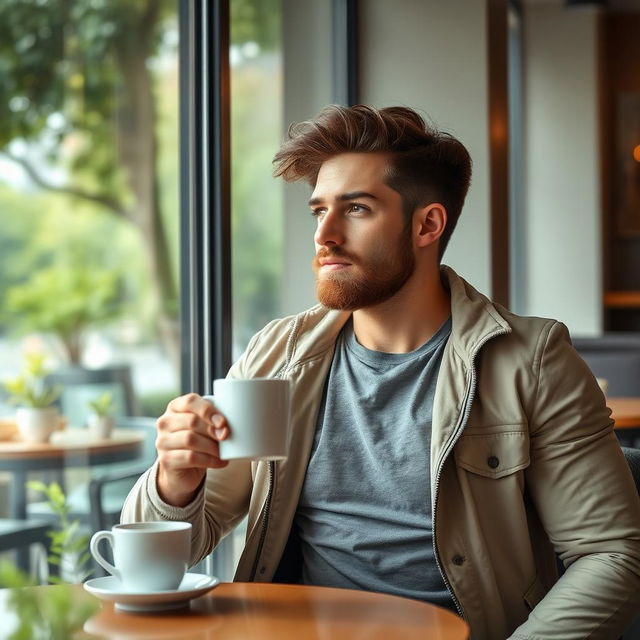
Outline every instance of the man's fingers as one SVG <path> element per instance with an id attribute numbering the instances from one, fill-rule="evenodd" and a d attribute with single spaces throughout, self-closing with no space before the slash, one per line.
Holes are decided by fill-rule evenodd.
<path id="1" fill-rule="evenodd" d="M 189 393 L 174 399 L 170 402 L 167 408 L 167 413 L 179 413 L 186 412 L 195 414 L 200 417 L 203 421 L 210 423 L 213 415 L 216 411 L 212 403 L 196 393 Z"/>
<path id="2" fill-rule="evenodd" d="M 228 423 L 223 415 L 219 414 L 214 414 L 212 422 L 203 421 L 200 417 L 195 414 L 189 413 L 166 413 L 157 420 L 157 428 L 159 433 L 167 432 L 188 431 L 192 431 L 219 440 L 225 439 L 229 433 Z"/>
<path id="3" fill-rule="evenodd" d="M 202 435 L 192 430 L 177 430 L 158 434 L 156 442 L 156 447 L 160 450 L 189 450 L 219 457 L 219 451 L 218 442 L 206 435 Z"/>
<path id="4" fill-rule="evenodd" d="M 159 432 L 173 432 L 185 430 L 192 431 L 205 435 L 212 422 L 206 421 L 196 414 L 192 413 L 166 413 L 157 420 L 157 428 Z"/>

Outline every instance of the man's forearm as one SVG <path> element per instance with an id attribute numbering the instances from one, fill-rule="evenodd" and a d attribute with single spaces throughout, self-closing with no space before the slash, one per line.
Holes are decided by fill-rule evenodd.
<path id="1" fill-rule="evenodd" d="M 636 552 L 630 555 L 622 553 L 608 554 L 603 553 L 586 556 L 576 561 L 566 572 L 531 613 L 527 621 L 517 629 L 511 637 L 515 640 L 581 640 L 588 638 L 595 640 L 614 640 L 620 637 L 631 620 L 640 609 L 640 560 Z"/>

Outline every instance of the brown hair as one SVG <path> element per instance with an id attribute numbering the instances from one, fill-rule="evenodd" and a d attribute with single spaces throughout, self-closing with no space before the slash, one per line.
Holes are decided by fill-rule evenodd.
<path id="1" fill-rule="evenodd" d="M 428 126 L 419 114 L 407 107 L 390 107 L 378 109 L 363 105 L 349 107 L 330 105 L 322 110 L 315 119 L 291 125 L 287 138 L 274 158 L 274 175 L 283 177 L 285 181 L 307 180 L 314 187 L 321 165 L 330 157 L 347 152 L 383 152 L 391 155 L 384 183 L 401 194 L 404 213 L 408 220 L 417 207 L 438 201 L 446 208 L 448 218 L 446 227 L 440 239 L 439 254 L 440 260 L 460 215 L 471 178 L 471 159 L 464 145 L 451 135 Z"/>

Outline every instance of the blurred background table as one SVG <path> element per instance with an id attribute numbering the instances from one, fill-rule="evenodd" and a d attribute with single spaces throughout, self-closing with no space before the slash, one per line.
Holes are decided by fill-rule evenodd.
<path id="1" fill-rule="evenodd" d="M 614 428 L 621 445 L 634 448 L 640 447 L 640 397 L 611 397 L 607 396 L 607 405 L 612 411 L 611 416 L 615 423 Z"/>
<path id="2" fill-rule="evenodd" d="M 615 420 L 615 429 L 635 429 L 640 428 L 640 397 L 607 397 L 607 405 L 612 411 L 612 418 Z"/>
<path id="3" fill-rule="evenodd" d="M 60 471 L 71 467 L 100 465 L 135 460 L 142 456 L 145 434 L 127 429 L 115 429 L 110 439 L 100 440 L 91 439 L 87 429 L 68 429 L 53 433 L 50 443 L 31 443 L 18 440 L 0 441 L 0 471 L 7 471 L 11 473 L 11 501 L 10 516 L 16 519 L 25 519 L 27 514 L 26 480 L 29 473 L 35 471 Z"/>

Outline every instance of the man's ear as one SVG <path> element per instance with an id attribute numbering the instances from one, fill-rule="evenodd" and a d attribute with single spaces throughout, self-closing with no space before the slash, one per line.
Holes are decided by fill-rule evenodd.
<path id="1" fill-rule="evenodd" d="M 447 213 L 444 205 L 437 203 L 431 203 L 425 206 L 419 207 L 414 213 L 414 242 L 417 247 L 425 247 L 434 244 L 440 237 L 445 229 L 447 221 Z"/>

